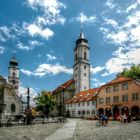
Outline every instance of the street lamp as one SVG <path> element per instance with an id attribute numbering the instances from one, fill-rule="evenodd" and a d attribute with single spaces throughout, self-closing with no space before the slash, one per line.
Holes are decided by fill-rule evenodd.
<path id="1" fill-rule="evenodd" d="M 27 88 L 27 110 L 31 109 L 30 108 L 30 90 L 31 89 Z"/>
<path id="2" fill-rule="evenodd" d="M 63 101 L 63 103 L 61 102 L 61 95 L 60 95 L 60 107 L 62 108 L 60 109 L 61 110 L 61 115 L 63 115 L 64 116 L 64 113 L 65 113 L 65 106 L 64 106 L 64 89 L 66 88 L 64 86 L 60 86 L 62 88 L 62 95 L 63 95 L 62 97 L 63 97 L 62 101 Z M 62 103 L 62 104 L 61 103 Z"/>

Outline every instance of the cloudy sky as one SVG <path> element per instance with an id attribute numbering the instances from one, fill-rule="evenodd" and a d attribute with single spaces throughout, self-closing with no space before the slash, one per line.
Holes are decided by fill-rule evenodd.
<path id="1" fill-rule="evenodd" d="M 28 86 L 37 92 L 44 89 L 49 90 L 54 90 L 59 85 L 72 78 L 72 69 L 74 60 L 73 55 L 73 50 L 75 46 L 75 42 L 78 38 L 82 25 L 84 35 L 89 42 L 90 52 L 91 74 L 91 88 L 101 85 L 115 78 L 116 74 L 125 68 L 129 68 L 132 64 L 139 64 L 140 62 L 140 0 L 1 0 L 0 3 L 0 74 L 7 78 L 9 61 L 14 53 L 19 63 L 20 73 L 20 78 L 21 86 L 26 87 Z"/>

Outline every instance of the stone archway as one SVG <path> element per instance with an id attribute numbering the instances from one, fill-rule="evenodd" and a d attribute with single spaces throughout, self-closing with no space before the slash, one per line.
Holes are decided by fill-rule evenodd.
<path id="1" fill-rule="evenodd" d="M 105 111 L 106 116 L 111 117 L 112 116 L 111 109 L 112 108 L 106 108 Z"/>
<path id="2" fill-rule="evenodd" d="M 129 108 L 125 106 L 126 107 L 122 107 L 121 112 L 123 115 L 125 113 L 126 116 L 130 115 L 129 114 Z"/>
<path id="3" fill-rule="evenodd" d="M 116 120 L 119 115 L 120 115 L 120 111 L 118 107 L 117 106 L 113 108 L 113 116 L 115 120 Z"/>
<path id="4" fill-rule="evenodd" d="M 139 116 L 140 110 L 138 106 L 133 106 L 131 109 L 131 113 L 132 117 L 138 117 Z"/>

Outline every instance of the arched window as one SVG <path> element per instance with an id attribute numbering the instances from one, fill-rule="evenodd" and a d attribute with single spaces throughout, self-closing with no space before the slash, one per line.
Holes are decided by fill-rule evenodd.
<path id="1" fill-rule="evenodd" d="M 11 112 L 15 112 L 16 109 L 15 104 L 11 104 Z"/>
<path id="2" fill-rule="evenodd" d="M 75 59 L 76 61 L 77 59 L 77 54 L 76 52 Z"/>
<path id="3" fill-rule="evenodd" d="M 16 73 L 14 71 L 12 74 L 12 77 L 16 77 Z"/>
<path id="4" fill-rule="evenodd" d="M 87 59 L 86 56 L 87 58 L 86 53 L 86 52 L 84 52 L 84 59 Z"/>

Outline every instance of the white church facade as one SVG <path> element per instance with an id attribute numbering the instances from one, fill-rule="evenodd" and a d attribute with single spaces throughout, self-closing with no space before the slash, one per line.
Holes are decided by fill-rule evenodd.
<path id="1" fill-rule="evenodd" d="M 19 71 L 18 64 L 15 58 L 14 57 L 10 60 L 9 65 L 9 72 L 8 81 L 3 77 L 0 75 L 0 117 L 4 118 L 8 115 L 12 116 L 19 115 L 22 111 L 22 101 L 20 97 L 19 96 Z"/>

